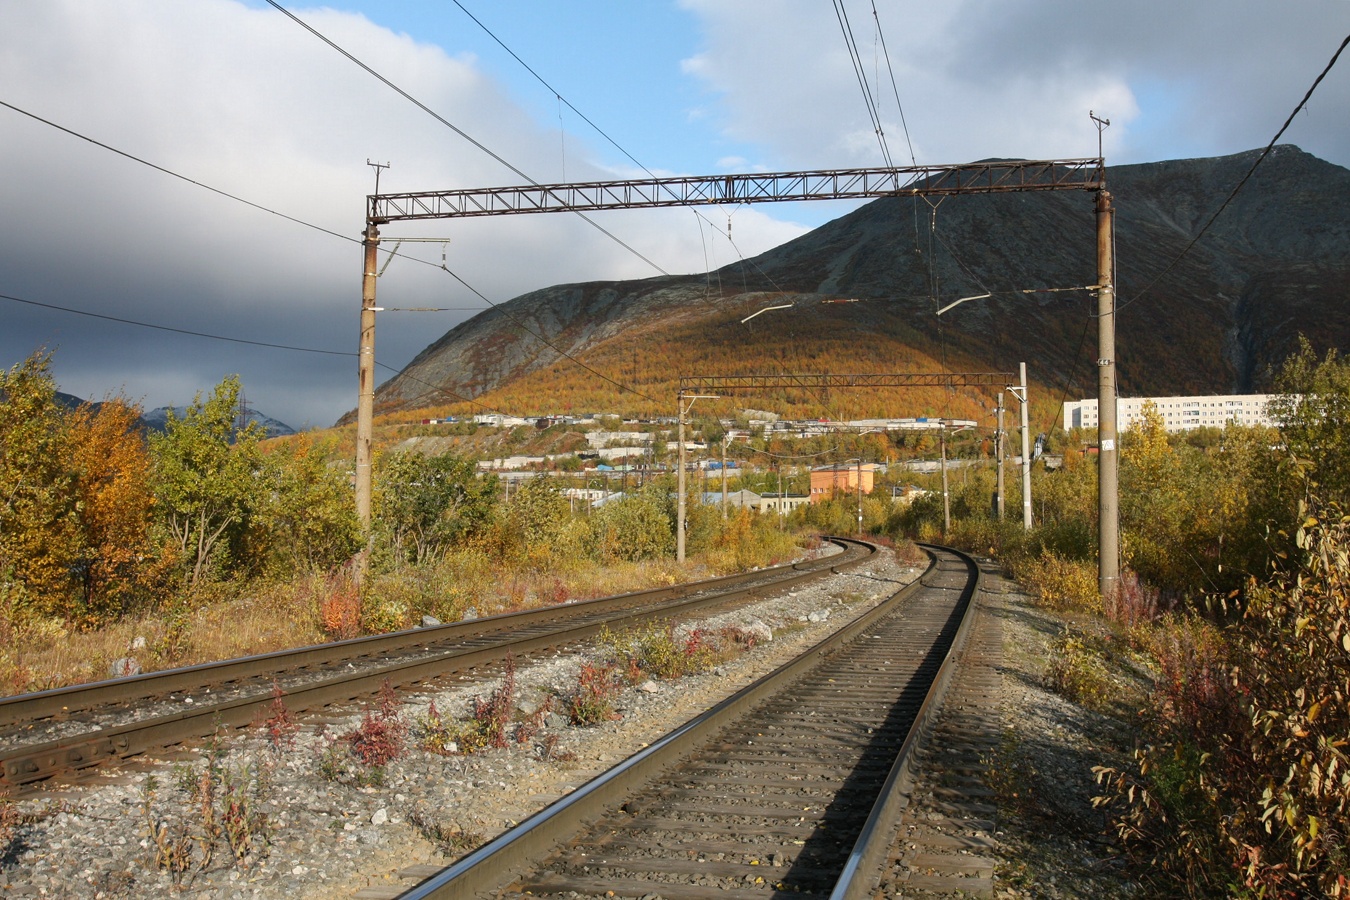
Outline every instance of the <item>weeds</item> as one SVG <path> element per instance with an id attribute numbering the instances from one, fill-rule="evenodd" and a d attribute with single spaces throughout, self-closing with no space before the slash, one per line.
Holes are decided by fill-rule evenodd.
<path id="1" fill-rule="evenodd" d="M 1014 567 L 1017 579 L 1032 588 L 1042 606 L 1058 612 L 1077 610 L 1094 611 L 1100 609 L 1098 594 L 1098 574 L 1094 565 L 1069 559 L 1048 552 L 1036 557 L 1022 561 Z"/>
<path id="2" fill-rule="evenodd" d="M 458 856 L 481 845 L 485 839 L 482 834 L 465 831 L 456 826 L 445 824 L 435 820 L 421 809 L 415 809 L 408 814 L 408 820 L 427 840 L 433 844 L 446 856 Z"/>
<path id="3" fill-rule="evenodd" d="M 267 734 L 269 744 L 274 753 L 279 756 L 286 751 L 294 749 L 299 728 L 294 716 L 283 700 L 285 693 L 274 680 L 272 690 L 272 703 L 269 709 L 269 714 L 261 723 Z"/>
<path id="4" fill-rule="evenodd" d="M 187 884 L 212 865 L 218 848 L 222 846 L 229 851 L 232 864 L 244 870 L 265 855 L 269 840 L 269 822 L 261 807 L 271 789 L 266 767 L 247 762 L 237 766 L 226 765 L 223 746 L 213 738 L 201 767 L 185 766 L 175 770 L 176 796 L 181 802 L 161 811 L 159 804 L 160 790 L 157 779 L 148 777 L 142 787 L 141 812 L 151 848 L 154 868 L 169 873 L 175 885 Z"/>
<path id="5" fill-rule="evenodd" d="M 649 677 L 670 680 L 705 671 L 714 663 L 716 653 L 701 630 L 693 630 L 683 638 L 677 636 L 673 625 L 668 623 L 652 623 L 643 627 L 617 635 L 607 630 L 601 631 L 600 642 L 607 646 L 631 683 Z"/>
<path id="6" fill-rule="evenodd" d="M 367 709 L 358 727 L 342 736 L 353 754 L 366 767 L 381 768 L 404 755 L 408 727 L 401 710 L 401 701 L 387 678 L 380 692 L 377 709 Z"/>
<path id="7" fill-rule="evenodd" d="M 551 733 L 545 736 L 536 749 L 538 757 L 544 761 L 571 761 L 576 759 L 576 754 L 569 751 L 558 751 L 559 735 Z"/>
<path id="8" fill-rule="evenodd" d="M 361 631 L 361 601 L 358 584 L 349 571 L 343 570 L 325 579 L 316 597 L 317 614 L 322 631 L 330 640 L 343 640 L 357 637 Z"/>
<path id="9" fill-rule="evenodd" d="M 620 718 L 612 705 L 622 689 L 614 664 L 597 665 L 589 662 L 581 666 L 576 687 L 564 699 L 565 708 L 570 722 L 575 725 L 587 726 Z"/>
<path id="10" fill-rule="evenodd" d="M 0 786 L 0 863 L 7 859 L 11 845 L 15 841 L 16 831 L 24 818 L 12 801 L 8 788 Z"/>
<path id="11" fill-rule="evenodd" d="M 1103 611 L 1107 619 L 1131 631 L 1158 618 L 1159 614 L 1159 593 L 1157 589 L 1143 583 L 1134 571 L 1124 571 L 1120 576 L 1114 589 L 1103 600 Z"/>
<path id="12" fill-rule="evenodd" d="M 1048 685 L 1051 689 L 1072 701 L 1102 711 L 1108 705 L 1112 692 L 1112 687 L 1101 658 L 1088 644 L 1082 636 L 1066 629 L 1053 642 L 1050 649 L 1051 653 L 1046 675 Z"/>

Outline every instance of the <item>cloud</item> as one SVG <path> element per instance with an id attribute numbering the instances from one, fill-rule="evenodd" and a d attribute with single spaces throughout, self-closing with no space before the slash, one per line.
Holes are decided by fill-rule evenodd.
<path id="1" fill-rule="evenodd" d="M 392 163 L 380 182 L 385 192 L 520 183 L 521 177 L 402 98 L 277 12 L 225 0 L 129 0 L 115 5 L 56 0 L 0 6 L 0 99 L 165 168 L 356 240 L 364 226 L 364 196 L 374 188 L 367 159 Z M 1 108 L 0 146 L 10 175 L 0 182 L 0 294 L 166 326 L 291 346 L 355 352 L 360 291 L 361 246 L 263 213 L 147 168 L 13 112 Z M 355 404 L 355 360 L 201 340 L 1 301 L 5 323 L 0 348 L 8 366 L 42 344 L 56 347 L 55 371 L 64 391 L 97 397 L 119 389 L 151 406 L 184 402 L 236 372 L 254 404 L 293 425 L 325 425 Z M 531 177 L 557 180 L 557 133 L 540 126 L 478 68 L 477 61 L 378 27 L 360 15 L 325 9 L 296 11 L 309 23 Z M 658 270 L 573 215 L 386 227 L 386 235 L 449 237 L 444 263 L 495 303 L 559 281 L 651 276 Z M 696 218 L 684 213 L 595 219 L 666 272 L 701 269 L 705 253 Z M 417 243 L 402 249 L 431 265 L 395 260 L 380 283 L 380 305 L 484 307 L 484 301 L 441 270 L 441 246 Z M 381 315 L 376 358 L 398 368 L 468 312 Z M 741 243 L 753 254 L 803 230 L 765 217 L 742 215 Z M 585 143 L 569 137 L 569 178 L 616 177 L 587 163 Z"/>
<path id="2" fill-rule="evenodd" d="M 1193 155 L 1222 155 L 1265 145 L 1350 29 L 1350 5 L 1340 0 L 1308 0 L 1291 5 L 1203 1 L 1181 4 L 1146 1 L 1106 4 L 1048 0 L 1014 3 L 956 0 L 939 4 L 884 4 L 879 35 L 868 3 L 847 3 L 850 24 L 883 119 L 892 158 L 903 164 L 910 159 L 895 95 L 899 96 L 919 163 L 954 163 L 989 157 L 1051 158 L 1096 155 L 1096 133 L 1086 114 L 1090 108 L 1111 119 L 1105 150 L 1110 163 L 1174 159 L 1178 147 Z M 772 6 L 709 0 L 683 0 L 682 6 L 700 19 L 704 44 L 684 67 L 719 98 L 721 126 L 728 134 L 757 143 L 774 167 L 880 165 L 880 150 L 832 7 L 808 0 L 781 0 Z M 1350 81 L 1343 68 L 1321 86 L 1313 103 L 1285 139 L 1336 163 L 1350 164 Z"/>
<path id="3" fill-rule="evenodd" d="M 388 163 L 381 190 L 412 191 L 520 183 L 520 176 L 417 108 L 271 8 L 232 0 L 125 0 L 116 4 L 48 0 L 0 5 L 0 99 L 202 182 L 351 238 L 322 233 L 219 197 L 1 107 L 0 294 L 245 340 L 355 353 L 365 197 L 374 187 L 367 159 Z M 1236 152 L 1265 144 L 1323 66 L 1350 22 L 1345 0 L 1300 0 L 1295 4 L 1197 2 L 1086 4 L 1064 0 L 954 0 L 941 4 L 878 5 L 896 85 L 894 92 L 868 3 L 849 2 L 848 11 L 894 161 L 911 156 L 895 99 L 898 94 L 918 162 L 949 163 L 983 158 L 1085 156 L 1097 152 L 1089 108 L 1112 119 L 1105 136 L 1108 160 L 1117 163 Z M 878 165 L 881 154 L 832 8 L 812 0 L 781 0 L 771 5 L 720 0 L 682 0 L 703 39 L 679 67 L 692 88 L 666 116 L 712 142 L 693 156 L 745 171 Z M 573 215 L 551 215 L 387 226 L 387 247 L 399 236 L 445 237 L 445 266 L 494 303 L 553 283 L 639 277 L 714 268 L 767 249 L 842 211 L 835 205 L 602 213 L 592 218 L 628 248 Z M 10 366 L 42 343 L 58 347 L 54 368 L 64 390 L 95 398 L 120 388 L 151 406 L 181 402 L 237 372 L 252 403 L 293 425 L 325 425 L 355 404 L 355 357 L 289 352 L 170 334 L 1 301 L 0 360 Z M 462 44 L 443 48 L 345 11 L 322 7 L 296 13 L 530 177 L 546 181 L 634 177 L 633 170 L 601 167 L 594 135 L 558 134 L 558 124 L 508 92 Z M 379 282 L 381 306 L 483 307 L 485 301 L 441 269 L 443 247 L 419 242 L 401 248 L 424 263 L 395 259 Z M 1284 139 L 1334 162 L 1350 164 L 1350 78 L 1343 60 Z M 397 369 L 469 312 L 389 313 L 380 316 L 376 357 Z M 625 109 L 604 107 L 604 95 L 568 98 L 624 139 Z"/>

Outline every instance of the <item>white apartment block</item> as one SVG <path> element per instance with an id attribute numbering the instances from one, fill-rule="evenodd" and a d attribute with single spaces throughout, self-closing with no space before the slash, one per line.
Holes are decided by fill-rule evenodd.
<path id="1" fill-rule="evenodd" d="M 1166 432 L 1179 432 L 1207 426 L 1222 428 L 1230 421 L 1240 425 L 1273 427 L 1277 424 L 1266 414 L 1267 402 L 1274 394 L 1130 398 L 1117 398 L 1117 427 L 1122 432 L 1139 420 L 1144 404 L 1152 402 L 1161 416 Z M 1099 423 L 1098 399 L 1085 399 L 1080 401 L 1070 401 L 1063 404 L 1064 428 L 1097 428 Z"/>

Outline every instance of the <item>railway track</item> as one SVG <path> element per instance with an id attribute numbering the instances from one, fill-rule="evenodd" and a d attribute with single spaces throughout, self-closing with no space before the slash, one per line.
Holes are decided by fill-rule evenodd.
<path id="1" fill-rule="evenodd" d="M 812 649 L 403 894 L 404 899 L 522 896 L 706 898 L 819 897 L 870 897 L 883 870 L 896 864 L 894 845 L 917 747 L 930 724 L 966 632 L 980 576 L 973 559 L 945 548 L 928 547 L 933 562 L 923 577 Z"/>
<path id="2" fill-rule="evenodd" d="M 845 552 L 826 558 L 695 583 L 273 653 L 0 699 L 0 783 L 16 788 L 213 734 L 221 727 L 246 727 L 272 702 L 274 687 L 280 687 L 292 712 L 306 712 L 375 695 L 385 683 L 405 689 L 500 660 L 508 654 L 521 657 L 584 640 L 606 627 L 617 630 L 651 619 L 673 619 L 780 590 L 862 563 L 877 550 L 872 544 L 835 537 Z"/>

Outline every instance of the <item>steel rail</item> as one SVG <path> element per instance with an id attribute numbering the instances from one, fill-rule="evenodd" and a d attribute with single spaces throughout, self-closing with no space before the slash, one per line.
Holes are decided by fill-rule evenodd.
<path id="1" fill-rule="evenodd" d="M 463 641 L 502 631 L 573 618 L 579 615 L 681 598 L 700 591 L 730 587 L 792 571 L 813 571 L 850 562 L 845 558 L 828 557 L 679 585 L 479 618 L 467 621 L 380 634 L 190 666 L 0 698 L 0 728 L 120 703 L 134 702 L 178 692 L 312 667 L 386 656 L 452 640 Z M 846 539 L 835 540 L 846 549 L 854 544 Z"/>
<path id="2" fill-rule="evenodd" d="M 916 750 L 927 740 L 958 661 L 964 651 L 974 615 L 968 613 L 963 617 L 951 646 L 941 664 L 932 688 L 926 696 L 869 815 L 830 896 L 830 900 L 870 900 L 878 884 L 903 813 L 908 805 L 908 797 L 914 781 Z M 978 573 L 967 602 L 973 611 L 978 595 L 980 568 L 970 556 L 953 550 Z"/>
<path id="3" fill-rule="evenodd" d="M 738 594 L 752 595 L 777 590 L 858 564 L 875 553 L 875 546 L 845 538 L 832 538 L 849 549 L 842 558 L 833 557 L 694 584 L 717 587 L 660 606 L 603 604 L 586 609 L 586 603 L 551 608 L 555 621 L 559 610 L 572 621 L 585 612 L 602 612 L 597 616 L 588 616 L 585 624 L 565 626 L 523 636 L 504 631 L 510 624 L 540 624 L 539 618 L 514 614 L 494 618 L 505 625 L 495 630 L 503 638 L 479 647 L 466 647 L 462 642 L 435 655 L 384 662 L 355 673 L 344 673 L 294 687 L 284 693 L 288 707 L 298 713 L 377 694 L 386 682 L 398 688 L 499 661 L 508 655 L 523 655 L 586 639 L 604 628 L 624 628 L 643 621 L 687 615 L 707 607 L 725 603 Z M 16 787 L 43 780 L 62 772 L 90 767 L 115 758 L 125 758 L 215 733 L 219 727 L 246 727 L 271 701 L 271 693 L 259 692 L 216 703 L 197 704 L 191 709 L 33 745 L 14 747 L 0 753 L 0 780 Z M 782 577 L 738 589 L 734 586 L 761 577 L 770 571 Z"/>
<path id="4" fill-rule="evenodd" d="M 579 823 L 596 819 L 668 770 L 792 682 L 802 678 L 918 592 L 926 588 L 925 579 L 939 568 L 937 554 L 951 549 L 925 546 L 932 560 L 924 575 L 811 649 L 704 712 L 456 862 L 399 895 L 399 900 L 445 900 L 488 893 L 499 889 L 527 865 L 549 853 L 574 833 Z M 969 576 L 960 601 L 968 606 L 978 590 L 980 572 L 968 555 L 955 554 L 966 564 Z M 660 884 L 652 884 L 651 893 L 660 894 Z"/>

